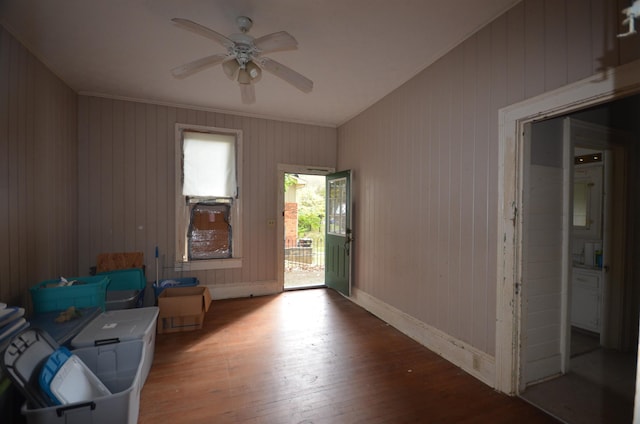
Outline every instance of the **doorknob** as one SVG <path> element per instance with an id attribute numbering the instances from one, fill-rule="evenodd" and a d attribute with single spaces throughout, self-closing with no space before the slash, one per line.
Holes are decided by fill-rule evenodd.
<path id="1" fill-rule="evenodd" d="M 353 241 L 352 232 L 352 230 L 348 228 L 346 230 L 346 234 L 345 245 L 346 245 L 352 241 Z"/>
<path id="2" fill-rule="evenodd" d="M 346 255 L 349 255 L 350 253 L 350 244 L 353 240 L 352 234 L 352 230 L 348 228 L 346 230 L 346 235 L 344 245 L 344 247 Z"/>

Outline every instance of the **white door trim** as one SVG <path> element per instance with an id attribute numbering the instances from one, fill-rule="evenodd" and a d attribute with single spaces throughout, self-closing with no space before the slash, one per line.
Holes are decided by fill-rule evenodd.
<path id="1" fill-rule="evenodd" d="M 522 171 L 523 149 L 523 128 L 526 123 L 566 114 L 576 110 L 602 103 L 634 93 L 640 92 L 640 60 L 602 72 L 580 81 L 504 108 L 499 111 L 498 225 L 496 340 L 496 374 L 495 389 L 510 394 L 517 394 L 519 381 L 520 333 L 519 335 L 521 297 L 519 287 L 521 280 L 521 250 L 522 218 L 519 214 L 522 209 L 522 196 L 523 176 Z"/>

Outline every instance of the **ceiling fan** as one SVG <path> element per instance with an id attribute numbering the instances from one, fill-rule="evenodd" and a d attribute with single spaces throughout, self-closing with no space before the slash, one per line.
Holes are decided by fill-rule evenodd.
<path id="1" fill-rule="evenodd" d="M 305 93 L 311 92 L 314 83 L 309 79 L 288 67 L 270 58 L 263 56 L 263 54 L 279 51 L 293 50 L 297 48 L 297 42 L 295 38 L 285 31 L 276 32 L 257 38 L 247 35 L 254 22 L 248 17 L 240 15 L 236 20 L 241 33 L 232 34 L 227 37 L 215 31 L 190 20 L 181 18 L 172 19 L 178 26 L 213 40 L 227 49 L 226 53 L 214 54 L 185 64 L 170 70 L 174 77 L 183 78 L 214 65 L 222 64 L 223 71 L 230 79 L 239 83 L 243 103 L 255 103 L 255 93 L 254 84 L 261 79 L 263 69 L 282 79 Z"/>

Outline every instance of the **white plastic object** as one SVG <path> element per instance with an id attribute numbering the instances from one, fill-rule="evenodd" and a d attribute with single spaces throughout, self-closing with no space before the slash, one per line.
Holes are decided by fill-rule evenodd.
<path id="1" fill-rule="evenodd" d="M 633 4 L 628 8 L 623 9 L 622 12 L 626 17 L 621 24 L 628 25 L 628 31 L 624 33 L 616 35 L 620 38 L 625 37 L 632 35 L 636 33 L 635 26 L 635 19 L 640 17 L 640 0 L 635 0 Z"/>
<path id="2" fill-rule="evenodd" d="M 76 402 L 86 401 L 101 397 L 110 395 L 112 393 L 107 388 L 96 376 L 76 355 L 72 355 L 63 365 L 56 374 L 50 384 L 50 388 L 51 392 L 61 404 L 68 404 Z"/>

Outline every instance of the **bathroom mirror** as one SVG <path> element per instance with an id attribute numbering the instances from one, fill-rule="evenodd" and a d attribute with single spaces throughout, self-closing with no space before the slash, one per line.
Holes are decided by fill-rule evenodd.
<path id="1" fill-rule="evenodd" d="M 602 183 L 602 165 L 592 166 L 586 165 L 574 168 L 573 197 L 573 233 L 576 237 L 596 240 L 601 238 L 602 218 L 602 204 L 603 200 Z"/>
<path id="2" fill-rule="evenodd" d="M 590 188 L 588 182 L 584 181 L 579 181 L 574 183 L 573 215 L 573 226 L 577 229 L 589 229 L 590 220 L 589 207 Z"/>

